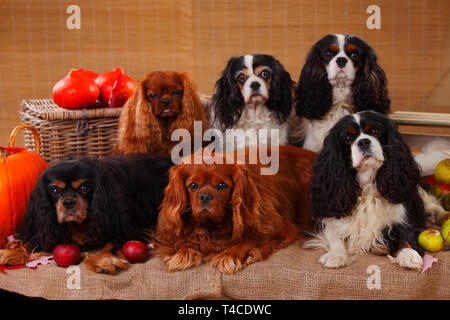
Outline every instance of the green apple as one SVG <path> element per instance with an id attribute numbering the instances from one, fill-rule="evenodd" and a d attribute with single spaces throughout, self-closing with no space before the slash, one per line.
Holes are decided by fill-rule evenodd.
<path id="1" fill-rule="evenodd" d="M 450 236 L 447 235 L 450 233 L 450 220 L 447 220 L 447 222 L 446 220 L 442 226 L 442 236 L 443 240 L 446 240 L 447 238 L 447 242 L 450 242 Z"/>
<path id="2" fill-rule="evenodd" d="M 418 242 L 421 247 L 427 251 L 431 252 L 435 252 L 439 250 L 440 250 L 443 245 L 443 239 L 441 233 L 437 230 L 432 229 L 428 229 L 419 234 L 418 238 Z"/>
<path id="3" fill-rule="evenodd" d="M 445 210 L 450 211 L 450 192 L 446 194 L 442 200 L 442 204 Z"/>
<path id="4" fill-rule="evenodd" d="M 435 176 L 437 181 L 441 183 L 450 184 L 450 159 L 444 159 L 439 162 L 435 169 Z"/>

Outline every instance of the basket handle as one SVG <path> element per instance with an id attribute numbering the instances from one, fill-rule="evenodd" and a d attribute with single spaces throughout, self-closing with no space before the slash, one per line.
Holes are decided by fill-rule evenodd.
<path id="1" fill-rule="evenodd" d="M 30 129 L 34 137 L 35 147 L 35 152 L 37 155 L 41 155 L 40 154 L 41 143 L 39 135 L 36 129 L 32 126 L 28 124 L 22 124 L 15 127 L 10 135 L 9 143 L 8 144 L 8 148 L 10 148 L 14 147 L 14 144 L 16 136 L 19 131 L 23 129 Z"/>

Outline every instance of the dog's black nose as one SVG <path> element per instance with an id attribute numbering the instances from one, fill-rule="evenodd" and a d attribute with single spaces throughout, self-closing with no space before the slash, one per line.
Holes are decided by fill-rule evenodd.
<path id="1" fill-rule="evenodd" d="M 64 198 L 63 203 L 64 208 L 69 209 L 70 209 L 74 208 L 76 204 L 76 200 L 72 199 L 65 199 Z"/>
<path id="2" fill-rule="evenodd" d="M 202 193 L 199 195 L 199 199 L 202 205 L 208 205 L 211 200 L 213 199 L 213 195 L 209 193 Z"/>
<path id="3" fill-rule="evenodd" d="M 165 107 L 169 106 L 171 101 L 169 98 L 164 98 L 161 100 L 161 104 Z"/>
<path id="4" fill-rule="evenodd" d="M 371 143 L 372 142 L 368 139 L 362 139 L 360 140 L 359 140 L 357 144 L 359 148 L 363 149 L 369 147 Z"/>
<path id="5" fill-rule="evenodd" d="M 344 68 L 347 62 L 347 59 L 343 57 L 340 57 L 336 59 L 336 64 L 337 62 L 338 67 L 343 68 Z"/>
<path id="6" fill-rule="evenodd" d="M 260 83 L 255 81 L 256 82 L 252 82 L 250 85 L 250 88 L 254 91 L 258 90 L 260 87 L 261 86 Z"/>

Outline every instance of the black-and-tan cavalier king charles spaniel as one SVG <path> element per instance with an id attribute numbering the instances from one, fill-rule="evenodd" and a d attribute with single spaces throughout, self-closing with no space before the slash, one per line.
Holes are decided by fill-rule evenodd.
<path id="1" fill-rule="evenodd" d="M 303 119 L 302 129 L 303 133 L 303 148 L 317 152 L 322 148 L 323 141 L 328 132 L 336 123 L 339 119 L 346 115 L 365 110 L 371 110 L 385 114 L 390 113 L 390 100 L 388 96 L 387 83 L 385 73 L 378 63 L 374 50 L 362 39 L 354 35 L 329 34 L 314 44 L 309 52 L 304 66 L 301 72 L 296 91 L 296 106 L 297 115 Z"/>
<path id="2" fill-rule="evenodd" d="M 172 164 L 169 158 L 147 155 L 124 155 L 92 160 L 87 159 L 67 160 L 53 166 L 42 173 L 30 197 L 23 222 L 16 236 L 26 250 L 16 250 L 12 248 L 0 250 L 0 264 L 23 264 L 29 262 L 32 252 L 35 258 L 42 252 L 52 252 L 55 246 L 62 243 L 75 243 L 84 251 L 96 249 L 102 249 L 99 254 L 86 254 L 84 262 L 91 271 L 112 274 L 127 267 L 128 262 L 119 252 L 113 253 L 127 240 L 144 240 L 147 228 L 154 228 L 157 220 L 158 208 L 162 202 L 164 189 L 168 183 L 168 171 Z"/>
<path id="3" fill-rule="evenodd" d="M 315 166 L 310 190 L 312 214 L 317 226 L 315 238 L 306 242 L 305 247 L 321 247 L 326 249 L 327 253 L 320 257 L 320 262 L 325 266 L 331 268 L 343 267 L 350 264 L 358 254 L 371 251 L 378 253 L 389 253 L 390 260 L 402 266 L 419 270 L 422 266 L 424 251 L 418 245 L 417 236 L 425 227 L 428 215 L 439 222 L 445 212 L 436 200 L 419 186 L 420 180 L 420 170 L 411 154 L 410 150 L 391 119 L 384 115 L 371 111 L 364 111 L 343 117 L 331 130 L 327 136 Z"/>
<path id="4" fill-rule="evenodd" d="M 215 86 L 215 92 L 211 99 L 211 105 L 208 112 L 210 127 L 218 129 L 224 132 L 227 129 L 279 129 L 279 141 L 261 141 L 258 136 L 258 143 L 285 145 L 289 143 L 291 132 L 297 118 L 293 106 L 294 82 L 281 63 L 272 56 L 263 54 L 250 54 L 231 58 Z M 251 145 L 251 143 L 242 144 L 235 147 L 237 149 Z"/>

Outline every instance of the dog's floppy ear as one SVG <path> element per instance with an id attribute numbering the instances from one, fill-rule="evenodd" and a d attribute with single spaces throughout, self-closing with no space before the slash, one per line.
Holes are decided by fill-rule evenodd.
<path id="1" fill-rule="evenodd" d="M 161 205 L 157 223 L 156 238 L 159 240 L 163 240 L 172 239 L 179 236 L 183 226 L 182 215 L 186 212 L 188 204 L 188 198 L 186 193 L 186 189 L 184 185 L 185 178 L 183 172 L 185 164 L 179 164 L 181 165 L 174 166 L 170 169 L 169 182 L 165 190 L 165 195 Z"/>
<path id="2" fill-rule="evenodd" d="M 231 127 L 240 119 L 244 104 L 244 99 L 236 83 L 234 76 L 231 72 L 231 66 L 240 58 L 233 57 L 228 62 L 227 66 L 223 71 L 221 76 L 217 81 L 215 85 L 215 92 L 212 97 L 212 106 L 215 119 L 211 119 L 211 122 L 217 124 L 217 129 L 223 130 Z"/>
<path id="3" fill-rule="evenodd" d="M 388 95 L 387 80 L 385 73 L 377 62 L 377 57 L 375 52 L 371 47 L 367 46 L 367 55 L 365 58 L 364 65 L 360 68 L 358 70 L 352 85 L 352 90 L 353 104 L 356 111 L 357 112 L 365 110 L 372 110 L 381 113 L 386 114 L 390 112 L 390 99 Z"/>
<path id="4" fill-rule="evenodd" d="M 137 234 L 134 224 L 131 220 L 129 211 L 131 206 L 128 199 L 133 199 L 129 195 L 128 186 L 125 181 L 121 181 L 120 178 L 126 176 L 125 172 L 118 172 L 114 170 L 121 170 L 113 167 L 106 159 L 99 163 L 95 161 L 87 160 L 84 165 L 88 166 L 92 166 L 95 177 L 95 185 L 90 203 L 88 216 L 85 221 L 85 227 L 87 234 L 89 234 L 93 245 L 98 244 L 102 244 L 113 240 L 118 243 L 125 240 L 129 239 Z"/>
<path id="5" fill-rule="evenodd" d="M 62 241 L 63 235 L 65 231 L 63 226 L 57 222 L 57 214 L 55 206 L 51 198 L 47 193 L 47 186 L 44 180 L 44 176 L 47 172 L 44 172 L 39 179 L 36 186 L 30 196 L 26 209 L 26 211 L 23 222 L 19 228 L 17 238 L 31 244 L 34 249 L 52 252 L 53 248 Z"/>
<path id="6" fill-rule="evenodd" d="M 261 218 L 259 205 L 261 202 L 261 195 L 256 185 L 249 175 L 252 174 L 243 166 L 235 165 L 235 170 L 233 176 L 234 187 L 231 202 L 233 214 L 233 229 L 232 240 L 238 240 L 242 238 L 246 226 L 252 226 L 260 229 L 261 223 Z"/>
<path id="7" fill-rule="evenodd" d="M 156 141 L 160 141 L 163 137 L 161 127 L 154 114 L 152 106 L 147 97 L 145 85 L 146 77 L 137 83 L 135 90 L 132 96 L 128 99 L 123 108 L 119 119 L 118 132 L 118 140 L 117 144 L 114 148 L 113 152 L 117 154 L 140 153 L 146 153 L 150 150 L 150 146 Z"/>
<path id="8" fill-rule="evenodd" d="M 315 166 L 310 188 L 312 215 L 316 221 L 323 218 L 332 217 L 339 218 L 350 214 L 355 204 L 360 193 L 360 188 L 356 178 L 356 171 L 351 167 L 350 160 L 349 148 L 343 146 L 339 138 L 339 127 L 335 125 L 325 139 L 323 147 L 320 152 Z"/>
<path id="9" fill-rule="evenodd" d="M 201 101 L 196 91 L 195 85 L 191 80 L 185 72 L 179 72 L 178 75 L 182 81 L 183 89 L 182 105 L 183 111 L 183 115 L 185 115 L 191 119 L 193 119 L 196 111 L 199 105 L 201 105 Z"/>
<path id="10" fill-rule="evenodd" d="M 290 74 L 285 69 L 279 61 L 274 59 L 275 60 L 273 74 L 270 89 L 269 95 L 269 99 L 266 104 L 269 109 L 274 111 L 280 123 L 285 122 L 291 113 L 293 100 L 293 91 L 295 83 L 291 78 Z"/>
<path id="11" fill-rule="evenodd" d="M 420 182 L 421 172 L 419 167 L 412 155 L 409 147 L 395 125 L 393 121 L 386 117 L 385 123 L 388 125 L 386 132 L 387 136 L 386 141 L 383 147 L 383 153 L 385 157 L 384 163 L 379 169 L 376 177 L 377 187 L 381 195 L 392 203 L 401 203 L 410 201 L 417 192 L 417 186 Z"/>
<path id="12" fill-rule="evenodd" d="M 295 93 L 295 106 L 297 115 L 309 119 L 322 119 L 328 112 L 331 108 L 332 104 L 332 87 L 329 82 L 327 72 L 320 56 L 320 52 L 316 44 L 310 51 L 306 59 L 305 65 L 302 69 Z"/>
<path id="13" fill-rule="evenodd" d="M 253 236 L 257 236 L 266 237 L 270 234 L 274 234 L 283 228 L 284 220 L 275 207 L 283 207 L 281 203 L 284 199 L 276 199 L 273 194 L 270 188 L 271 184 L 267 184 L 266 179 L 271 179 L 271 177 L 263 176 L 254 172 L 246 166 L 237 164 L 233 175 L 233 182 L 234 186 L 231 201 L 231 205 L 233 213 L 232 220 L 233 224 L 232 241 L 243 239 L 249 232 Z M 281 187 L 283 181 L 278 181 Z"/>
<path id="14" fill-rule="evenodd" d="M 194 120 L 202 121 L 202 129 L 204 132 L 207 128 L 206 117 L 204 108 L 200 98 L 197 93 L 196 88 L 193 82 L 185 72 L 179 72 L 178 75 L 182 83 L 183 87 L 183 94 L 181 104 L 181 112 L 171 126 L 171 131 L 180 128 L 184 128 L 190 130 L 192 133 Z"/>

